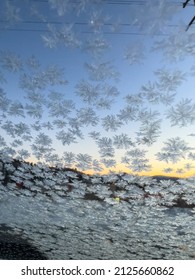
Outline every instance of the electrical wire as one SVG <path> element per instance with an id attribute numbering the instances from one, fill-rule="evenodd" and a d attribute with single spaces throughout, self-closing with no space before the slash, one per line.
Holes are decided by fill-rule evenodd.
<path id="1" fill-rule="evenodd" d="M 122 1 L 116 0 L 102 0 L 105 4 L 120 5 L 142 5 L 146 4 L 147 1 L 141 0 L 120 0 Z M 37 21 L 31 20 L 22 20 L 24 21 L 19 21 L 18 24 L 45 24 L 61 25 L 66 24 L 73 24 L 69 22 L 55 21 L 41 21 L 35 20 Z M 25 28 L 22 27 L 14 28 L 8 26 L 4 28 L 0 28 L 1 32 L 2 30 L 9 31 L 14 31 L 33 32 L 51 32 L 47 29 Z M 133 35 L 150 35 L 146 33 L 136 32 L 126 32 L 120 31 L 122 32 L 118 32 L 112 31 L 114 32 L 103 31 L 102 29 L 101 33 L 104 34 Z M 118 23 L 119 28 L 120 27 L 129 27 L 136 26 L 128 23 Z M 90 24 L 87 22 L 75 22 L 74 25 L 87 26 Z M 47 3 L 50 1 L 48 0 L 29 0 L 32 2 L 39 2 Z M 111 27 L 115 25 L 112 23 L 104 23 L 103 26 L 106 27 Z M 9 24 L 9 21 L 1 19 L 0 23 Z M 183 5 L 183 2 L 169 2 L 171 3 L 178 4 L 181 6 Z M 93 33 L 93 31 L 80 31 L 80 33 Z M 161 34 L 152 34 L 155 35 L 162 36 L 166 36 L 170 34 L 165 34 L 159 33 Z M 77 3 L 77 4 L 81 1 L 71 1 L 71 3 Z M 167 26 L 171 27 L 175 27 L 178 25 L 167 25 Z M 189 4 L 187 5 L 193 5 L 191 4 L 187 3 Z M 193 28 L 192 25 L 191 28 Z"/>

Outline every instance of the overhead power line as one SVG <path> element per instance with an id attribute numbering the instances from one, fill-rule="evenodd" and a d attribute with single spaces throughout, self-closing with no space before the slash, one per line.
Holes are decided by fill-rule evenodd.
<path id="1" fill-rule="evenodd" d="M 186 32 L 190 27 L 195 21 L 195 15 L 189 23 L 186 29 Z"/>
<path id="2" fill-rule="evenodd" d="M 35 32 L 50 32 L 50 30 L 42 28 L 37 28 L 33 25 L 45 25 L 49 24 L 56 25 L 70 24 L 70 22 L 55 21 L 27 20 L 22 20 L 17 23 L 21 26 L 15 27 L 9 27 L 9 21 L 1 19 L 0 23 L 4 24 L 8 24 L 6 27 L 0 27 L 0 30 L 11 31 Z M 111 4 L 125 5 L 127 4 L 144 5 L 148 2 L 147 1 L 141 0 L 120 0 L 122 1 L 116 0 L 101 0 L 106 4 Z M 108 34 L 115 35 L 113 34 L 130 35 L 151 35 L 140 31 L 135 32 L 133 31 L 111 31 L 107 30 L 102 30 L 101 33 L 104 34 Z M 190 5 L 191 7 L 190 0 L 185 1 L 187 2 L 181 3 L 183 2 L 177 3 L 179 2 L 170 1 L 170 3 L 175 4 L 182 6 L 182 4 L 184 9 L 188 5 Z M 136 26 L 129 23 L 118 23 L 119 28 L 120 27 L 131 27 Z M 74 22 L 74 25 L 87 26 L 89 25 L 89 22 Z M 111 22 L 112 23 L 103 23 L 103 25 L 106 29 L 107 26 L 109 28 L 115 25 Z M 31 0 L 29 1 L 36 2 L 40 2 L 48 3 L 48 0 Z M 79 30 L 80 33 L 93 33 L 93 31 L 87 30 Z M 188 25 L 187 29 L 186 30 L 194 23 L 195 19 L 195 17 L 193 17 L 193 18 Z M 167 36 L 170 34 L 157 33 L 152 35 L 161 36 Z M 72 0 L 71 3 L 75 4 L 80 2 L 79 0 L 77 1 Z M 166 25 L 169 27 L 174 27 L 178 25 L 176 25 Z M 27 24 L 31 24 L 32 26 L 26 27 L 27 26 L 23 26 Z M 194 2 L 193 7 L 195 4 L 195 0 L 192 1 Z"/>
<path id="3" fill-rule="evenodd" d="M 186 32 L 190 27 L 195 21 L 195 15 L 189 23 L 186 29 Z M 189 6 L 189 2 L 192 0 L 186 0 L 183 4 L 183 8 L 185 8 L 188 4 Z M 195 5 L 195 0 L 193 0 L 194 5 L 193 3 L 194 7 Z"/>
<path id="4" fill-rule="evenodd" d="M 185 0 L 187 1 L 183 3 L 183 8 L 184 8 L 188 5 L 191 0 Z M 195 6 L 195 0 L 193 0 L 194 4 Z"/>
<path id="5" fill-rule="evenodd" d="M 102 0 L 102 3 L 108 4 L 125 5 L 145 5 L 147 2 L 147 0 Z M 43 3 L 47 3 L 50 1 L 48 0 L 30 0 L 31 2 L 40 3 L 38 2 Z M 181 5 L 183 3 L 178 3 L 178 1 L 177 0 L 175 1 L 170 1 L 170 5 L 171 4 Z M 71 0 L 70 3 L 75 4 L 79 4 L 80 2 L 80 0 Z M 101 4 L 101 0 L 99 3 L 94 1 L 94 3 L 92 1 L 92 4 L 97 4 Z M 13 0 L 8 0 L 11 1 L 15 1 Z"/>

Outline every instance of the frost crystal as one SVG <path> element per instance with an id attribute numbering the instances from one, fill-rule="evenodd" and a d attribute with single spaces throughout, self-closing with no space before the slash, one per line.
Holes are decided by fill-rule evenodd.
<path id="1" fill-rule="evenodd" d="M 51 34 L 46 34 L 41 36 L 44 44 L 45 46 L 51 49 L 56 48 L 58 43 L 58 39 L 56 35 L 55 34 L 49 35 Z"/>
<path id="2" fill-rule="evenodd" d="M 140 158 L 136 158 L 132 160 L 131 161 L 131 162 L 129 166 L 127 167 L 131 169 L 132 169 L 133 172 L 135 172 L 150 171 L 151 169 L 151 165 L 147 163 L 150 161 L 147 159 L 142 159 L 144 158 L 138 159 Z"/>
<path id="3" fill-rule="evenodd" d="M 192 100 L 188 99 L 183 99 L 177 104 L 173 107 L 173 106 L 168 110 L 167 114 L 167 118 L 170 119 L 172 126 L 174 126 L 179 125 L 177 126 L 183 127 L 194 123 L 195 119 L 195 103 L 192 103 Z"/>
<path id="4" fill-rule="evenodd" d="M 92 55 L 97 56 L 101 55 L 103 52 L 109 48 L 109 44 L 104 38 L 98 37 L 100 38 L 95 37 L 93 38 L 92 38 L 88 40 L 87 39 L 84 46 L 84 50 L 90 52 Z"/>
<path id="5" fill-rule="evenodd" d="M 119 127 L 120 128 L 122 124 L 122 123 L 119 119 L 115 118 L 117 117 L 113 115 L 109 115 L 104 118 L 103 119 L 102 125 L 106 131 L 117 131 Z"/>
<path id="6" fill-rule="evenodd" d="M 111 62 L 103 62 L 101 63 L 94 63 L 90 64 L 86 63 L 85 66 L 89 74 L 89 78 L 92 80 L 97 81 L 103 81 L 108 79 L 112 79 L 116 80 L 119 78 L 119 74 L 110 63 Z"/>
<path id="7" fill-rule="evenodd" d="M 115 167 L 116 163 L 116 161 L 112 159 L 104 159 L 106 158 L 102 159 L 101 161 L 107 168 L 114 167 Z"/>
<path id="8" fill-rule="evenodd" d="M 114 150 L 113 146 L 112 139 L 107 137 L 103 137 L 97 140 L 97 144 L 99 148 L 100 155 L 103 157 L 113 157 L 114 155 Z"/>
<path id="9" fill-rule="evenodd" d="M 63 25 L 61 29 L 60 30 L 59 29 L 57 34 L 58 42 L 67 47 L 80 47 L 80 42 L 76 37 L 73 30 L 73 26 L 72 24 L 70 25 Z"/>
<path id="10" fill-rule="evenodd" d="M 194 34 L 190 32 L 185 32 L 183 27 L 182 29 L 178 29 L 173 32 L 173 34 L 169 35 L 167 39 L 165 41 L 164 39 L 156 42 L 154 48 L 154 50 L 159 50 L 163 52 L 166 58 L 170 60 L 170 61 L 177 62 L 184 59 L 187 55 L 193 56 L 195 53 L 194 47 L 195 47 L 194 39 Z"/>
<path id="11" fill-rule="evenodd" d="M 93 160 L 92 163 L 92 167 L 94 171 L 99 172 L 103 171 L 103 169 L 100 164 L 98 160 Z"/>
<path id="12" fill-rule="evenodd" d="M 139 132 L 137 132 L 137 140 L 139 144 L 145 144 L 149 146 L 153 144 L 157 139 L 160 135 L 160 127 L 161 121 L 157 121 L 159 120 L 155 121 L 152 121 L 148 123 L 147 122 L 143 123 L 142 124 L 140 128 Z"/>
<path id="13" fill-rule="evenodd" d="M 22 70 L 22 61 L 20 57 L 14 53 L 9 51 L 1 51 L 0 54 L 0 63 L 4 69 L 5 69 L 12 72 L 17 72 L 21 70 Z"/>
<path id="14" fill-rule="evenodd" d="M 155 83 L 148 82 L 148 84 L 142 86 L 140 91 L 140 95 L 147 99 L 148 101 L 149 102 L 153 104 L 158 104 L 160 100 L 160 96 L 161 94 L 157 87 L 157 84 Z"/>
<path id="15" fill-rule="evenodd" d="M 6 143 L 3 137 L 1 135 L 0 137 L 0 147 L 6 146 Z"/>
<path id="16" fill-rule="evenodd" d="M 95 10 L 97 11 L 93 11 L 90 16 L 89 23 L 88 23 L 90 27 L 93 31 L 93 32 L 98 33 L 100 33 L 104 25 L 109 18 L 107 16 L 103 15 L 102 16 L 102 11 L 100 10 Z"/>
<path id="17" fill-rule="evenodd" d="M 8 23 L 12 24 L 18 22 L 20 22 L 21 21 L 20 10 L 19 8 L 15 6 L 11 3 L 9 2 L 11 1 L 6 1 L 6 8 L 5 13 L 6 19 L 8 22 Z"/>
<path id="18" fill-rule="evenodd" d="M 56 138 L 61 141 L 63 145 L 70 145 L 72 143 L 77 143 L 76 141 L 76 137 L 70 132 L 66 132 L 62 130 L 60 131 L 56 134 Z"/>
<path id="19" fill-rule="evenodd" d="M 166 92 L 174 91 L 180 86 L 185 79 L 185 74 L 182 72 L 178 70 L 171 73 L 164 69 L 161 69 L 155 72 L 159 80 L 157 83 L 158 88 L 162 91 L 168 91 Z"/>
<path id="20" fill-rule="evenodd" d="M 67 11 L 70 4 L 70 1 L 68 0 L 50 0 L 48 1 L 50 6 L 52 7 L 50 8 L 57 10 L 57 12 L 59 16 L 63 16 Z"/>
<path id="21" fill-rule="evenodd" d="M 92 157 L 90 155 L 86 154 L 81 154 L 81 153 L 77 155 L 76 158 L 77 162 L 76 167 L 82 170 L 86 170 L 91 168 L 92 161 Z"/>
<path id="22" fill-rule="evenodd" d="M 100 89 L 101 91 L 100 85 L 97 84 L 97 85 L 90 84 L 90 83 L 84 80 L 83 80 L 79 82 L 76 87 L 76 92 L 78 95 L 83 101 L 88 103 L 91 104 L 95 103 L 100 94 Z"/>
<path id="23" fill-rule="evenodd" d="M 123 121 L 123 122 L 127 123 L 136 119 L 137 115 L 137 108 L 132 106 L 126 106 L 125 108 L 121 109 L 119 114 L 118 115 L 119 120 Z"/>
<path id="24" fill-rule="evenodd" d="M 156 155 L 158 160 L 162 161 L 166 161 L 167 163 L 170 161 L 173 163 L 175 163 L 182 159 L 183 158 L 185 158 L 187 153 L 190 152 L 191 148 L 189 147 L 188 146 L 186 142 L 179 137 L 175 137 L 177 138 L 170 138 L 166 143 L 165 141 L 165 145 L 162 149 L 162 152 L 158 152 Z"/>
<path id="25" fill-rule="evenodd" d="M 49 113 L 51 117 L 53 117 L 60 118 L 60 117 L 65 119 L 71 112 L 75 107 L 74 102 L 71 100 L 57 100 L 54 102 L 49 102 L 48 106 L 49 108 Z"/>
<path id="26" fill-rule="evenodd" d="M 19 122 L 21 123 L 15 124 L 13 130 L 14 128 L 14 134 L 16 138 L 17 136 L 20 137 L 26 134 L 30 136 L 31 135 L 29 126 L 25 123 L 23 122 Z"/>
<path id="27" fill-rule="evenodd" d="M 92 109 L 88 107 L 86 108 L 81 108 L 81 109 L 77 111 L 77 117 L 79 122 L 81 126 L 83 125 L 88 126 L 86 125 L 90 125 L 94 126 L 97 125 L 98 121 L 98 118 L 95 111 Z"/>
<path id="28" fill-rule="evenodd" d="M 63 160 L 65 161 L 65 165 L 68 167 L 71 167 L 75 162 L 75 154 L 72 152 L 64 152 L 63 155 Z"/>
<path id="29" fill-rule="evenodd" d="M 142 6 L 138 8 L 140 10 L 139 11 L 135 20 L 133 23 L 138 25 L 140 29 L 144 30 L 148 33 L 150 34 L 154 34 L 163 31 L 165 27 L 173 17 L 176 7 L 168 0 L 158 0 L 156 1 L 148 0 L 145 5 Z M 146 12 L 147 9 L 147 14 Z"/>
<path id="30" fill-rule="evenodd" d="M 42 118 L 43 110 L 42 106 L 40 105 L 32 105 L 26 104 L 25 109 L 27 114 L 32 117 L 35 118 L 41 119 Z"/>
<path id="31" fill-rule="evenodd" d="M 7 111 L 9 106 L 11 102 L 11 100 L 6 97 L 6 93 L 3 91 L 4 90 L 0 88 L 0 111 L 5 112 Z"/>
<path id="32" fill-rule="evenodd" d="M 134 64 L 138 64 L 142 62 L 145 56 L 144 55 L 144 45 L 139 42 L 134 42 L 134 43 L 130 45 L 127 47 L 126 48 L 124 52 L 124 57 L 130 65 Z"/>
<path id="33" fill-rule="evenodd" d="M 129 138 L 127 134 L 122 133 L 121 135 L 115 135 L 113 139 L 113 144 L 116 148 L 117 149 L 127 149 L 133 146 L 134 145 L 130 138 Z"/>
<path id="34" fill-rule="evenodd" d="M 10 106 L 8 114 L 11 116 L 20 116 L 25 117 L 24 112 L 24 108 L 21 102 L 17 101 L 13 102 L 12 103 Z"/>

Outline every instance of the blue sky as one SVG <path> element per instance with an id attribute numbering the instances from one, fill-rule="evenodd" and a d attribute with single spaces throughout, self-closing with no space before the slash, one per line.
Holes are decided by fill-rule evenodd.
<path id="1" fill-rule="evenodd" d="M 22 158 L 21 148 L 27 150 L 30 156 L 24 160 L 41 161 L 51 164 L 68 165 L 62 154 L 73 153 L 75 160 L 71 166 L 79 168 L 88 173 L 95 172 L 92 161 L 97 160 L 102 172 L 123 170 L 131 173 L 146 174 L 167 174 L 181 176 L 195 175 L 194 152 L 194 141 L 195 105 L 194 90 L 195 62 L 194 57 L 195 51 L 194 24 L 186 31 L 186 27 L 194 15 L 195 8 L 192 0 L 183 10 L 181 2 L 168 0 L 164 1 L 100 1 L 58 1 L 54 0 L 42 1 L 29 0 L 21 1 L 3 0 L 0 5 L 0 65 L 1 87 L 10 101 L 6 109 L 1 114 L 0 135 L 7 144 L 1 147 L 3 153 L 9 153 L 9 148 L 14 147 L 15 152 L 14 157 Z M 36 140 L 40 133 L 48 136 L 52 143 L 49 150 L 43 152 L 38 160 L 31 146 L 37 144 Z M 25 123 L 29 128 L 32 137 L 29 141 L 19 133 L 10 137 L 9 132 L 5 129 L 5 125 L 9 120 L 14 128 L 20 122 Z M 38 102 L 33 102 L 28 99 L 29 94 L 33 96 L 43 96 L 41 118 L 33 117 L 29 114 L 28 106 L 33 105 L 38 106 Z M 53 104 L 63 104 L 63 100 L 70 102 L 74 105 L 68 115 L 51 114 Z M 87 102 L 83 100 L 81 86 L 84 84 L 96 89 L 94 100 L 88 95 L 91 101 Z M 114 139 L 124 134 L 131 139 L 133 145 L 118 149 Z M 121 118 L 122 111 L 132 106 L 135 110 L 135 118 L 127 121 Z M 41 75 L 45 80 L 29 92 L 28 85 L 24 86 L 21 81 L 27 81 L 31 83 Z M 101 140 L 106 137 L 111 140 L 112 155 L 105 155 Z M 150 135 L 146 128 L 152 128 L 154 121 L 159 121 L 159 126 L 149 145 L 146 138 Z M 23 116 L 9 114 L 16 100 L 22 106 Z M 90 124 L 90 117 L 86 117 L 86 124 L 81 116 L 86 107 L 94 113 L 94 125 Z M 61 134 L 70 133 L 77 143 L 62 144 Z M 105 126 L 105 120 L 108 116 L 112 116 L 120 126 L 116 128 Z M 51 77 L 48 76 L 48 67 L 58 69 L 54 85 L 50 84 Z M 82 138 L 75 136 L 71 128 L 78 123 Z M 183 140 L 186 147 L 173 151 L 174 147 L 172 139 L 177 139 L 177 148 Z M 60 93 L 58 97 L 51 102 L 50 96 L 51 92 Z M 57 127 L 56 120 L 63 120 L 66 124 L 62 128 Z M 156 92 L 156 102 L 151 102 L 150 95 L 152 91 Z M 104 99 L 108 107 L 103 109 L 97 104 Z M 166 95 L 173 96 L 172 100 L 167 104 L 163 101 Z M 88 135 L 92 132 L 98 132 L 99 136 L 94 140 Z M 22 141 L 21 145 L 13 147 L 13 141 L 18 139 Z M 30 66 L 29 61 L 38 61 L 38 68 Z M 189 103 L 186 110 L 180 111 L 187 98 Z M 58 154 L 59 159 L 52 162 L 50 157 L 54 154 Z M 81 153 L 88 163 L 84 165 L 79 156 Z M 52 125 L 52 129 L 47 129 L 44 124 L 48 122 Z M 138 98 L 140 103 L 136 105 L 132 103 L 134 98 Z M 173 118 L 185 118 L 183 125 L 181 119 L 175 123 Z M 144 120 L 139 116 L 144 113 L 149 116 Z M 178 157 L 175 163 L 168 154 Z M 66 80 L 68 84 L 59 84 L 62 79 Z M 34 128 L 38 123 L 41 127 L 39 131 Z M 44 145 L 40 142 L 37 149 L 41 149 Z M 128 157 L 128 163 L 124 164 L 124 157 Z M 139 152 L 144 150 L 145 154 L 140 157 Z M 14 65 L 17 60 L 23 66 Z M 137 151 L 137 155 L 132 156 L 133 150 Z M 172 146 L 165 148 L 171 140 Z M 175 113 L 171 120 L 170 112 Z M 141 165 L 138 171 L 135 164 Z M 167 159 L 162 160 L 164 152 Z M 93 42 L 94 47 L 88 51 Z M 99 46 L 104 47 L 99 52 Z M 160 115 L 154 116 L 154 111 Z"/>

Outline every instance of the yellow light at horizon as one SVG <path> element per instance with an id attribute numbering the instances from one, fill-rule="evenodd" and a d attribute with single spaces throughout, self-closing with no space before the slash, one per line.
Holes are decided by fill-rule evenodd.
<path id="1" fill-rule="evenodd" d="M 190 170 L 185 172 L 184 174 L 180 174 L 176 172 L 177 169 L 182 168 L 182 165 L 181 164 L 169 166 L 173 168 L 173 171 L 169 173 L 162 172 L 165 167 L 166 166 L 162 163 L 156 162 L 154 161 L 152 165 L 152 166 L 156 166 L 150 171 L 134 172 L 130 169 L 124 166 L 124 164 L 120 164 L 118 165 L 114 168 L 108 169 L 110 168 L 104 168 L 103 171 L 99 172 L 96 172 L 90 169 L 85 171 L 79 170 L 75 166 L 71 167 L 71 168 L 84 173 L 84 174 L 93 175 L 97 174 L 101 175 L 105 175 L 110 173 L 110 169 L 112 173 L 125 173 L 140 176 L 162 176 L 173 177 L 186 178 L 195 176 L 195 169 Z M 27 161 L 27 162 L 35 164 L 38 162 L 35 157 L 30 157 Z"/>

